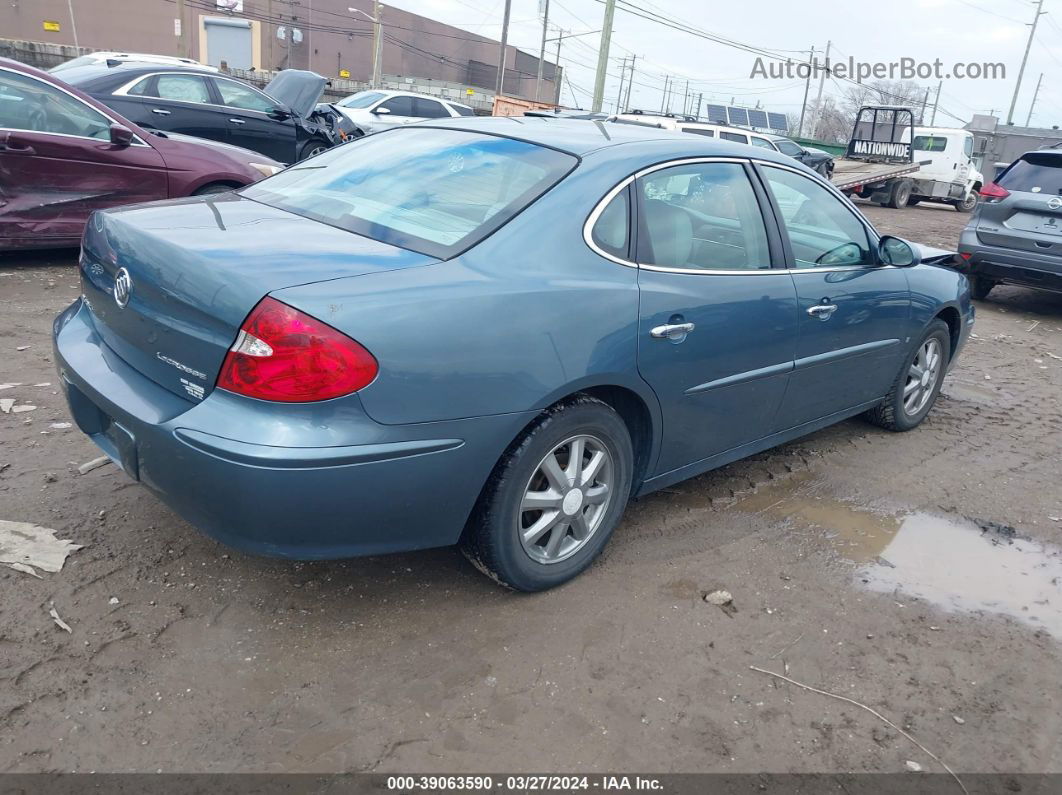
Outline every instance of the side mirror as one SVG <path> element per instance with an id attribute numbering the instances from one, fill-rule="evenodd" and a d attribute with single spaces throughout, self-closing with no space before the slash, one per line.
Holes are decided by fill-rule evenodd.
<path id="1" fill-rule="evenodd" d="M 277 120 L 286 120 L 292 116 L 291 110 L 282 105 L 276 105 L 267 112 L 269 116 Z"/>
<path id="2" fill-rule="evenodd" d="M 900 267 L 909 267 L 921 263 L 921 257 L 913 245 L 900 238 L 887 235 L 880 238 L 878 247 L 879 261 L 884 264 Z"/>
<path id="3" fill-rule="evenodd" d="M 131 145 L 135 137 L 133 131 L 124 125 L 116 124 L 112 124 L 109 128 L 109 133 L 110 141 L 114 146 L 125 147 Z"/>
<path id="4" fill-rule="evenodd" d="M 377 107 L 371 111 L 373 114 L 380 115 L 390 114 L 391 112 L 389 108 L 385 107 Z"/>

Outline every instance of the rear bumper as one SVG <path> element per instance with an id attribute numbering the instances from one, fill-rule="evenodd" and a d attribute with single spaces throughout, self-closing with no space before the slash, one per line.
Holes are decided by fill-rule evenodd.
<path id="1" fill-rule="evenodd" d="M 958 257 L 957 269 L 970 275 L 980 276 L 999 282 L 1062 292 L 1062 261 L 1059 257 L 988 246 L 980 243 L 974 230 L 968 228 L 961 234 L 958 250 L 960 254 L 970 254 L 968 261 Z"/>
<path id="2" fill-rule="evenodd" d="M 455 544 L 487 477 L 501 453 L 534 413 L 502 415 L 420 425 L 384 426 L 374 422 L 348 400 L 285 409 L 217 390 L 198 405 L 185 401 L 136 372 L 108 348 L 94 331 L 87 307 L 78 300 L 54 322 L 54 344 L 60 381 L 76 424 L 130 476 L 147 486 L 180 516 L 221 542 L 256 554 L 301 559 L 342 558 Z M 296 446 L 295 442 L 320 440 L 323 433 L 329 443 Z M 297 416 L 299 412 L 313 414 L 309 425 Z"/>

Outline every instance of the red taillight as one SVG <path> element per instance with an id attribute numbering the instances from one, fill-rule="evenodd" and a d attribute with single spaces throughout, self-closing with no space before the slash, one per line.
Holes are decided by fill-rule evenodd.
<path id="1" fill-rule="evenodd" d="M 242 325 L 239 336 L 225 358 L 217 382 L 219 388 L 262 400 L 286 402 L 310 402 L 330 399 L 355 392 L 370 384 L 378 373 L 378 362 L 363 346 L 330 326 L 270 297 L 266 297 L 256 305 Z"/>
<path id="2" fill-rule="evenodd" d="M 987 199 L 992 199 L 999 200 L 1007 198 L 1010 194 L 1006 189 L 993 182 L 983 186 L 979 192 L 980 196 Z"/>

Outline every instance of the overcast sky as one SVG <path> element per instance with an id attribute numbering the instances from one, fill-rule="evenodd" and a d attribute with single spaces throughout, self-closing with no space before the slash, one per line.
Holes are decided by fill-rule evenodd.
<path id="1" fill-rule="evenodd" d="M 811 45 L 820 53 L 831 39 L 835 56 L 871 62 L 900 60 L 903 56 L 931 62 L 940 57 L 947 71 L 956 62 L 1003 62 L 1006 66 L 1006 80 L 946 80 L 936 124 L 957 127 L 974 113 L 995 110 L 1005 121 L 1035 6 L 1027 0 L 890 0 L 876 3 L 803 0 L 799 4 L 780 0 L 629 0 L 629 4 L 728 39 L 804 59 Z M 635 54 L 639 58 L 630 105 L 647 109 L 660 109 L 665 73 L 677 78 L 679 96 L 671 109 L 680 111 L 687 78 L 690 91 L 722 104 L 736 103 L 780 112 L 799 113 L 804 90 L 804 81 L 749 79 L 756 55 L 662 26 L 621 9 L 617 8 L 605 96 L 606 110 L 617 100 L 621 58 Z M 1015 123 L 1024 124 L 1040 72 L 1046 73 L 1032 122 L 1035 127 L 1062 124 L 1062 82 L 1056 79 L 1062 72 L 1062 0 L 1046 0 L 1015 113 Z M 393 5 L 493 38 L 500 37 L 504 0 L 394 0 Z M 590 107 L 600 34 L 564 40 L 560 58 L 574 89 L 564 86 L 563 103 Z M 550 0 L 550 24 L 575 33 L 600 29 L 605 8 L 601 0 Z M 537 55 L 541 37 L 540 0 L 512 0 L 510 43 Z M 827 78 L 824 93 L 839 95 L 842 86 Z M 937 80 L 917 81 L 935 91 Z"/>

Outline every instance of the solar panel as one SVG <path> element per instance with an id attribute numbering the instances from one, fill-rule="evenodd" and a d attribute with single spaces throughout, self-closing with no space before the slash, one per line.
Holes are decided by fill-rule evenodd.
<path id="1" fill-rule="evenodd" d="M 786 131 L 788 130 L 788 121 L 785 114 L 779 113 L 768 112 L 768 127 L 773 130 Z"/>
<path id="2" fill-rule="evenodd" d="M 748 112 L 746 108 L 728 107 L 727 110 L 730 124 L 735 125 L 743 125 L 747 126 L 749 122 Z"/>
<path id="3" fill-rule="evenodd" d="M 709 104 L 706 107 L 706 112 L 709 122 L 720 124 L 728 124 L 727 110 L 725 106 Z"/>
<path id="4" fill-rule="evenodd" d="M 748 110 L 749 123 L 754 127 L 761 128 L 766 128 L 769 127 L 767 113 L 762 110 Z"/>

